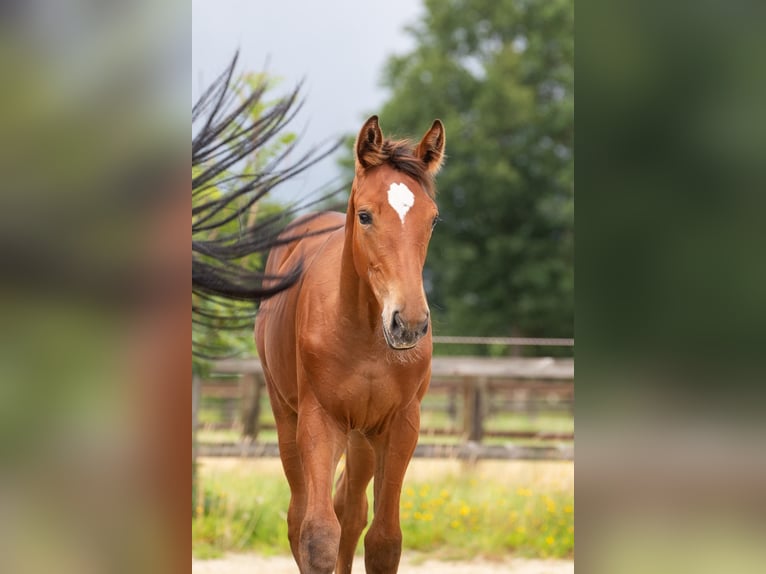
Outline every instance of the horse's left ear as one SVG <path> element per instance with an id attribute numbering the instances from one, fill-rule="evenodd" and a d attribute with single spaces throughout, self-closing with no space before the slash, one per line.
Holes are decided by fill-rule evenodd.
<path id="1" fill-rule="evenodd" d="M 444 126 L 440 120 L 436 119 L 417 147 L 416 151 L 416 155 L 426 164 L 427 172 L 431 174 L 436 174 L 442 166 L 444 158 L 445 139 L 446 139 Z"/>

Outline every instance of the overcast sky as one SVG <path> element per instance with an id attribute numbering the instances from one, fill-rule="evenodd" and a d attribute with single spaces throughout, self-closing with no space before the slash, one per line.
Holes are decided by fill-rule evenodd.
<path id="1" fill-rule="evenodd" d="M 224 69 L 236 49 L 240 48 L 240 70 L 245 71 L 266 71 L 282 79 L 283 94 L 304 79 L 304 109 L 291 126 L 300 135 L 304 147 L 347 133 L 356 134 L 366 117 L 379 111 L 388 94 L 380 86 L 384 63 L 391 54 L 407 52 L 414 47 L 414 40 L 404 33 L 404 27 L 415 22 L 422 10 L 421 0 L 389 0 L 378 2 L 358 0 L 274 0 L 267 2 L 255 0 L 193 0 L 192 43 L 192 98 L 196 99 L 205 85 Z M 279 199 L 300 197 L 337 177 L 339 172 L 332 158 L 311 169 L 297 181 L 285 185 L 278 195 Z M 413 126 L 413 136 L 429 127 Z M 385 134 L 385 117 L 380 119 Z"/>

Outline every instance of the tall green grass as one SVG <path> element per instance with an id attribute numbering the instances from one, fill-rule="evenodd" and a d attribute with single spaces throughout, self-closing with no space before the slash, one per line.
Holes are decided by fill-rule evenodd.
<path id="1" fill-rule="evenodd" d="M 574 542 L 573 493 L 550 487 L 508 484 L 501 480 L 490 480 L 459 476 L 430 481 L 419 481 L 408 483 L 404 490 L 401 501 L 401 521 L 405 547 L 415 550 L 439 553 L 445 559 L 463 559 L 478 556 L 500 556 L 512 553 L 529 557 L 569 557 L 573 554 Z"/>
<path id="2" fill-rule="evenodd" d="M 214 475 L 207 475 L 201 466 L 199 477 L 200 488 L 194 510 L 192 525 L 192 543 L 193 555 L 198 558 L 207 558 L 219 556 L 226 551 L 257 551 L 264 554 L 290 553 L 287 535 L 286 513 L 290 495 L 286 480 L 275 475 L 251 476 L 236 471 L 218 472 Z"/>
<path id="3" fill-rule="evenodd" d="M 495 463 L 491 473 L 466 471 L 451 473 L 422 471 L 408 475 L 401 498 L 401 523 L 405 549 L 419 551 L 445 559 L 465 559 L 477 556 L 498 557 L 514 554 L 529 557 L 572 557 L 574 545 L 574 502 L 571 480 L 551 480 L 535 471 L 516 472 L 518 468 L 539 468 L 542 463 L 509 463 Z M 286 523 L 289 489 L 277 466 L 271 466 L 268 471 L 256 470 L 250 465 L 235 465 L 209 470 L 203 464 L 200 470 L 200 492 L 195 506 L 192 527 L 193 556 L 201 558 L 218 556 L 227 551 L 255 551 L 266 554 L 289 554 Z M 419 465 L 430 464 L 418 460 Z"/>

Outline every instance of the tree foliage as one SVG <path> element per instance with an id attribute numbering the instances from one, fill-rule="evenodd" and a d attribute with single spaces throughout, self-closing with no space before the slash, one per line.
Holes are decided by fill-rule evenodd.
<path id="1" fill-rule="evenodd" d="M 573 3 L 568 0 L 426 0 L 424 17 L 408 30 L 418 44 L 412 52 L 390 58 L 382 82 L 392 92 L 380 118 L 386 129 L 408 134 L 415 126 L 427 126 L 436 116 L 444 120 L 447 132 L 447 164 L 437 180 L 441 221 L 434 235 L 429 253 L 426 279 L 438 334 L 482 335 L 571 336 L 573 330 Z"/>

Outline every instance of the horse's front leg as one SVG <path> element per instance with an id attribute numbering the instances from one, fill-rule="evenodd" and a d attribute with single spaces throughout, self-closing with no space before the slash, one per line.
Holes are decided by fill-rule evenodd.
<path id="1" fill-rule="evenodd" d="M 401 490 L 405 473 L 418 439 L 420 419 L 420 408 L 419 401 L 414 401 L 393 420 L 388 433 L 372 438 L 376 456 L 376 465 L 374 479 L 374 517 L 365 539 L 365 565 L 368 574 L 389 574 L 397 572 L 401 553 L 402 539 L 399 514 Z"/>
<path id="2" fill-rule="evenodd" d="M 306 489 L 306 508 L 299 536 L 299 564 L 302 574 L 331 574 L 335 566 L 339 548 L 341 528 L 332 504 L 332 488 L 335 469 L 345 446 L 345 436 L 337 425 L 332 421 L 313 396 L 309 395 L 301 400 L 298 418 L 297 442 L 303 468 L 304 482 Z"/>

